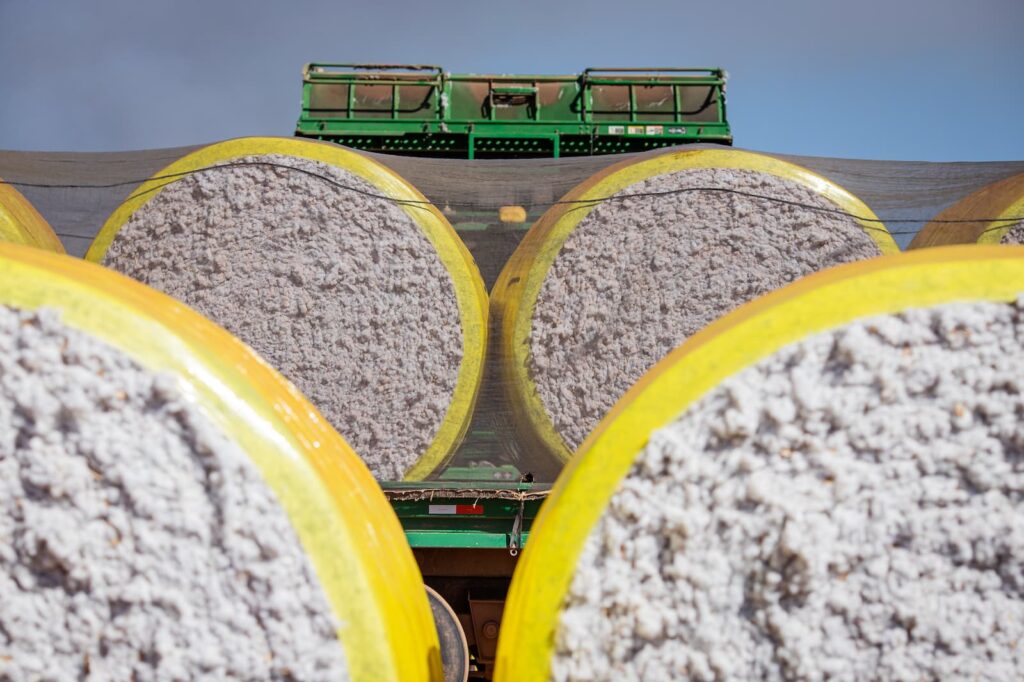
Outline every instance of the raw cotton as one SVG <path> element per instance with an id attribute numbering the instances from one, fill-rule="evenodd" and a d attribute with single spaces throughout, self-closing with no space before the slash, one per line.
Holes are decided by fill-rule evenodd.
<path id="1" fill-rule="evenodd" d="M 552 678 L 558 680 L 822 680 L 1018 679 L 1024 667 L 1024 315 L 1021 305 L 952 304 L 869 319 L 798 342 L 726 380 L 673 423 L 652 435 L 589 537 L 561 615 Z"/>
<path id="2" fill-rule="evenodd" d="M 390 201 L 368 195 L 380 192 L 352 173 L 323 163 L 278 154 L 238 158 L 231 163 L 261 163 L 277 165 L 220 166 L 177 180 L 134 213 L 114 239 L 103 263 L 181 300 L 225 327 L 267 359 L 313 401 L 381 480 L 399 480 L 435 438 L 450 403 L 462 357 L 461 323 L 452 279 L 430 242 L 403 208 Z"/>
<path id="3" fill-rule="evenodd" d="M 1019 245 L 1024 244 L 1024 220 L 1013 225 L 1008 232 L 1004 234 L 1001 240 L 1001 244 Z"/>
<path id="4" fill-rule="evenodd" d="M 731 193 L 699 191 L 657 196 L 638 196 L 606 202 L 594 209 L 568 237 L 545 278 L 534 309 L 529 370 L 556 430 L 574 450 L 627 389 L 660 359 L 694 333 L 736 306 L 814 271 L 881 253 L 862 227 L 850 217 Z M 711 187 L 733 189 L 834 210 L 838 207 L 801 184 L 763 173 L 726 169 L 697 169 L 661 175 L 627 187 L 616 196 L 694 187 Z"/>
<path id="5" fill-rule="evenodd" d="M 54 311 L 24 312 L 0 305 L 0 680 L 172 680 L 206 679 L 343 680 L 348 677 L 334 619 L 322 589 L 283 510 L 248 458 L 181 394 L 172 376 L 148 372 L 117 350 L 61 323 Z"/>

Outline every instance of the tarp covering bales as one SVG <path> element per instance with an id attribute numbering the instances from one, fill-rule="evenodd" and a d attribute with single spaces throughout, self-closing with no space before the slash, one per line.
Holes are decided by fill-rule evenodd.
<path id="1" fill-rule="evenodd" d="M 366 155 L 389 168 L 418 191 L 450 222 L 474 259 L 489 292 L 531 226 L 575 187 L 617 163 L 656 158 L 666 151 L 633 155 L 541 160 L 503 160 L 473 161 Z M 116 153 L 54 153 L 0 152 L 0 177 L 14 184 L 52 225 L 70 254 L 83 256 L 104 223 L 147 179 L 200 147 Z M 960 163 L 884 162 L 766 154 L 771 157 L 803 167 L 856 197 L 888 230 L 903 249 L 924 224 L 954 204 L 986 186 L 1024 172 L 1024 162 Z M 551 484 L 562 467 L 560 459 L 521 438 L 509 407 L 506 387 L 502 384 L 500 348 L 492 326 L 483 382 L 466 436 L 450 460 L 431 472 L 425 482 L 402 484 L 418 490 L 447 488 L 467 490 L 532 480 L 537 491 Z M 685 150 L 723 148 L 709 145 L 696 145 Z"/>

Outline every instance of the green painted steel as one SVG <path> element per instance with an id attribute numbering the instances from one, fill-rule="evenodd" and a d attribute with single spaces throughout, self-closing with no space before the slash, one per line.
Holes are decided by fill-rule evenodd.
<path id="1" fill-rule="evenodd" d="M 517 552 L 521 550 L 526 541 L 543 499 L 505 499 L 468 497 L 437 497 L 417 500 L 391 499 L 391 504 L 403 526 L 407 539 L 411 547 L 451 548 L 506 549 Z M 501 490 L 529 490 L 529 483 L 502 487 Z M 386 492 L 398 489 L 389 484 L 384 486 Z"/>
<path id="2" fill-rule="evenodd" d="M 717 68 L 620 69 L 586 69 L 581 74 L 564 76 L 447 74 L 438 66 L 312 63 L 303 69 L 302 111 L 294 134 L 376 152 L 455 158 L 506 158 L 574 156 L 633 152 L 695 142 L 733 143 L 726 115 L 726 72 Z"/>

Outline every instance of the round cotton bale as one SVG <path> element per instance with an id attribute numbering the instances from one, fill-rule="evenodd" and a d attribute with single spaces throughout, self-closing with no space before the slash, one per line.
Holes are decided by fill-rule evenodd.
<path id="1" fill-rule="evenodd" d="M 908 248 L 915 249 L 958 244 L 1024 244 L 1024 173 L 991 184 L 973 193 L 941 212 L 921 229 L 911 242 Z"/>
<path id="2" fill-rule="evenodd" d="M 505 383 L 523 439 L 565 461 L 626 389 L 671 349 L 721 315 L 751 299 L 826 266 L 899 251 L 888 231 L 864 204 L 835 184 L 805 169 L 773 158 L 740 151 L 703 150 L 674 152 L 638 162 L 629 161 L 610 167 L 571 191 L 531 229 L 500 276 L 492 295 L 495 319 L 499 322 Z"/>
<path id="3" fill-rule="evenodd" d="M 418 570 L 399 523 L 368 469 L 290 383 L 224 330 L 169 297 L 94 264 L 29 248 L 0 244 L 0 606 L 0 676 L 15 679 L 74 679 L 95 674 L 108 679 L 255 679 L 440 680 L 439 646 Z"/>
<path id="4" fill-rule="evenodd" d="M 534 525 L 511 587 L 503 617 L 495 680 L 718 679 L 938 679 L 1015 676 L 1024 661 L 1018 642 L 1024 635 L 1024 472 L 1021 468 L 1024 355 L 1024 248 L 960 247 L 925 251 L 835 267 L 754 301 L 707 327 L 671 353 L 627 393 L 565 468 Z"/>
<path id="5" fill-rule="evenodd" d="M 24 196 L 11 185 L 7 184 L 0 177 L 0 242 L 20 244 L 58 253 L 64 253 L 64 249 L 58 237 L 47 222 Z"/>
<path id="6" fill-rule="evenodd" d="M 271 138 L 247 138 L 214 144 L 178 160 L 138 189 L 108 220 L 86 256 L 175 297 L 217 322 L 251 346 L 309 397 L 381 480 L 423 480 L 452 454 L 466 432 L 481 380 L 487 333 L 486 294 L 476 265 L 449 223 L 423 196 L 388 169 L 366 157 L 332 145 Z"/>

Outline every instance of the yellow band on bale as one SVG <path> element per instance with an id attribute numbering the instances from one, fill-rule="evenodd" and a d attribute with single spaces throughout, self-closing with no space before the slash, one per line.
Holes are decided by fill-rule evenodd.
<path id="1" fill-rule="evenodd" d="M 64 253 L 65 251 L 58 237 L 47 222 L 24 196 L 11 185 L 4 184 L 0 178 L 0 241 L 30 246 L 57 253 Z"/>
<path id="2" fill-rule="evenodd" d="M 30 310 L 45 307 L 60 310 L 62 322 L 116 347 L 148 370 L 174 374 L 184 394 L 194 399 L 208 417 L 250 457 L 288 515 L 339 622 L 338 634 L 352 681 L 441 680 L 439 645 L 420 574 L 397 518 L 365 465 L 294 387 L 236 338 L 177 301 L 112 271 L 83 261 L 24 247 L 0 244 L 0 304 Z"/>
<path id="3" fill-rule="evenodd" d="M 940 213 L 922 228 L 910 243 L 908 249 L 915 249 L 954 244 L 999 244 L 1007 232 L 1024 217 L 1024 174 L 1019 174 L 981 188 Z M 977 218 L 989 218 L 978 222 Z"/>
<path id="4" fill-rule="evenodd" d="M 87 260 L 100 263 L 118 232 L 136 211 L 157 195 L 163 187 L 192 172 L 241 157 L 277 154 L 323 162 L 352 172 L 373 186 L 383 195 L 407 203 L 400 206 L 428 238 L 451 277 L 458 305 L 463 339 L 463 353 L 450 405 L 430 446 L 405 474 L 405 481 L 424 480 L 451 456 L 467 432 L 482 379 L 488 328 L 487 294 L 482 279 L 471 255 L 448 221 L 420 192 L 391 170 L 367 157 L 334 145 L 283 138 L 252 137 L 229 140 L 208 146 L 185 156 L 160 171 L 136 190 L 106 221 L 85 256 Z"/>
<path id="5" fill-rule="evenodd" d="M 559 478 L 537 520 L 514 576 L 504 611 L 496 665 L 495 682 L 537 682 L 548 679 L 559 614 L 576 569 L 577 560 L 595 524 L 653 431 L 668 425 L 722 381 L 785 347 L 806 337 L 847 324 L 855 319 L 959 301 L 1013 301 L 1024 289 L 1024 247 L 969 246 L 935 249 L 847 264 L 814 274 L 743 306 L 694 335 L 648 372 L 616 405 L 584 443 Z"/>
<path id="6" fill-rule="evenodd" d="M 885 255 L 899 253 L 899 247 L 877 216 L 861 201 L 838 185 L 803 167 L 768 156 L 736 150 L 693 150 L 671 152 L 638 162 L 630 160 L 613 165 L 590 177 L 563 197 L 560 203 L 546 211 L 525 237 L 499 276 L 492 293 L 492 316 L 500 325 L 500 347 L 504 380 L 510 394 L 513 414 L 525 441 L 554 455 L 563 462 L 570 460 L 572 451 L 555 429 L 529 372 L 530 342 L 534 308 L 544 280 L 567 238 L 598 204 L 597 200 L 612 196 L 632 185 L 652 177 L 690 169 L 707 168 L 748 170 L 772 175 L 804 185 L 833 203 L 839 209 L 852 215 Z"/>

